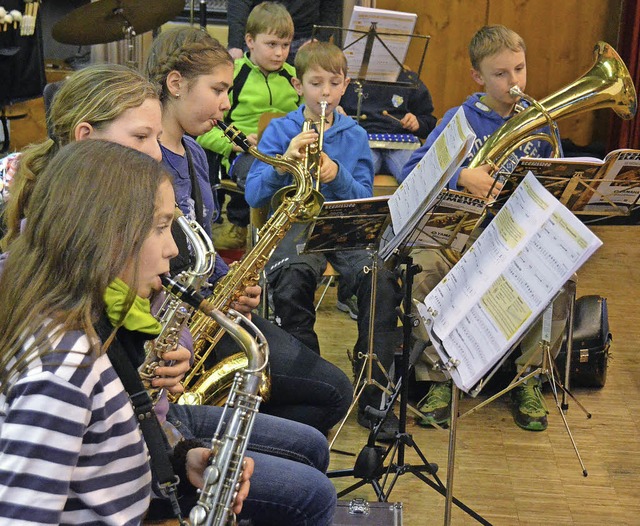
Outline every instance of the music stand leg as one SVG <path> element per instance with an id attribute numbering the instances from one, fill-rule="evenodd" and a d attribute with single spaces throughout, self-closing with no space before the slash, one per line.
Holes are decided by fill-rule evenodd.
<path id="1" fill-rule="evenodd" d="M 393 389 L 394 385 L 389 373 L 380 363 L 373 349 L 374 341 L 374 333 L 375 311 L 377 291 L 378 259 L 378 251 L 372 251 L 372 264 L 371 268 L 365 267 L 364 271 L 371 274 L 371 292 L 369 316 L 367 354 L 356 357 L 364 360 L 355 383 L 356 389 L 354 393 L 354 398 L 346 414 L 340 423 L 332 440 L 329 447 L 331 452 L 337 439 L 347 420 L 359 401 L 366 387 L 372 385 L 376 386 L 383 392 L 389 395 L 392 393 L 387 387 L 380 385 L 377 381 L 373 380 L 373 370 L 374 362 L 384 375 L 389 385 Z M 366 371 L 366 379 L 362 381 L 365 369 Z"/>
<path id="2" fill-rule="evenodd" d="M 448 454 L 447 471 L 446 496 L 444 520 L 445 526 L 451 525 L 451 510 L 453 498 L 453 484 L 454 476 L 455 454 L 455 449 L 457 429 L 458 409 L 460 393 L 454 381 L 452 384 L 451 420 L 450 422 Z"/>

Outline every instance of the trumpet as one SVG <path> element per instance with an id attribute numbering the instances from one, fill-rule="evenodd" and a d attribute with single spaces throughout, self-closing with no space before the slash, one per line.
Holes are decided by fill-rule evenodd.
<path id="1" fill-rule="evenodd" d="M 326 110 L 328 105 L 328 101 L 321 101 L 320 106 L 321 110 L 320 119 L 317 123 L 310 119 L 305 119 L 302 131 L 309 131 L 317 124 L 318 141 L 307 146 L 305 152 L 304 169 L 315 178 L 315 189 L 319 191 L 320 182 L 321 156 L 323 149 L 324 135 L 326 124 Z"/>

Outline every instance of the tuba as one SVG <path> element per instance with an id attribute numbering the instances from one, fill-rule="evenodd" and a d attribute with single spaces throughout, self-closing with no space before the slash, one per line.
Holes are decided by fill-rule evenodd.
<path id="1" fill-rule="evenodd" d="M 233 126 L 218 122 L 219 126 L 230 140 L 261 161 L 291 173 L 296 185 L 284 189 L 285 193 L 281 203 L 261 230 L 258 242 L 237 264 L 232 265 L 227 275 L 220 279 L 214 288 L 212 296 L 206 300 L 209 308 L 216 309 L 224 313 L 228 311 L 232 302 L 236 300 L 248 286 L 258 283 L 260 273 L 279 242 L 290 228 L 293 222 L 306 222 L 316 216 L 322 205 L 324 198 L 314 187 L 310 175 L 299 162 L 280 156 L 271 157 L 262 153 L 255 147 L 250 145 L 245 136 Z M 219 405 L 226 396 L 234 373 L 246 367 L 246 357 L 241 353 L 229 357 L 213 366 L 207 362 L 215 346 L 224 333 L 224 329 L 213 319 L 199 310 L 192 315 L 189 326 L 194 340 L 194 363 L 183 382 L 185 391 L 176 402 L 186 404 L 198 404 Z M 266 373 L 262 393 L 264 398 L 268 396 L 269 387 Z"/>
<path id="2" fill-rule="evenodd" d="M 637 107 L 636 91 L 627 68 L 615 50 L 607 43 L 601 41 L 596 44 L 594 51 L 595 61 L 590 70 L 573 82 L 539 101 L 533 99 L 525 95 L 517 88 L 510 93 L 515 97 L 523 95 L 531 105 L 511 118 L 491 136 L 476 153 L 467 168 L 474 168 L 488 163 L 495 172 L 502 166 L 511 153 L 528 141 L 536 139 L 548 140 L 559 155 L 559 148 L 556 137 L 534 132 L 548 124 L 554 130 L 556 120 L 573 116 L 582 112 L 610 108 L 620 117 L 627 120 L 634 117 Z"/>
<path id="3" fill-rule="evenodd" d="M 216 321 L 243 349 L 247 363 L 243 370 L 236 374 L 215 433 L 211 442 L 212 453 L 207 467 L 204 473 L 204 483 L 197 503 L 190 512 L 190 523 L 195 526 L 220 526 L 228 524 L 233 515 L 231 511 L 236 485 L 243 470 L 243 459 L 256 415 L 261 401 L 259 393 L 263 373 L 267 368 L 269 356 L 268 345 L 265 338 L 256 326 L 241 314 L 231 309 L 226 315 L 211 306 L 200 294 L 168 278 L 163 278 L 163 283 L 169 292 Z"/>
<path id="4" fill-rule="evenodd" d="M 559 156 L 559 148 L 555 120 L 574 116 L 583 112 L 607 108 L 611 108 L 617 115 L 626 120 L 633 118 L 637 109 L 636 91 L 627 67 L 614 49 L 607 43 L 600 41 L 594 47 L 594 63 L 588 71 L 572 83 L 538 101 L 522 93 L 517 86 L 510 90 L 511 96 L 525 98 L 531 105 L 512 117 L 486 140 L 473 157 L 467 168 L 474 168 L 487 164 L 491 166 L 491 174 L 495 177 L 510 155 L 526 142 L 533 140 L 544 140 L 551 144 L 556 156 Z M 444 249 L 443 253 L 448 260 L 455 264 L 460 257 L 460 253 L 451 249 Z M 552 131 L 551 135 L 536 131 L 548 125 Z M 484 221 L 484 216 L 478 222 Z"/>

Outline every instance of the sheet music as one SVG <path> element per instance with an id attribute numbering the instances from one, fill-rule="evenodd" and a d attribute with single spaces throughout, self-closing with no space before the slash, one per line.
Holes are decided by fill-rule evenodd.
<path id="1" fill-rule="evenodd" d="M 606 175 L 589 201 L 587 208 L 591 205 L 606 204 L 607 200 L 617 204 L 628 205 L 633 205 L 640 199 L 640 152 L 636 151 L 630 151 L 628 152 L 620 152 L 608 170 Z"/>
<path id="2" fill-rule="evenodd" d="M 387 47 L 389 51 L 376 39 L 373 44 L 367 71 L 366 80 L 385 82 L 396 82 L 405 59 L 410 41 L 417 19 L 417 14 L 395 11 L 357 6 L 355 5 L 343 47 L 344 53 L 347 59 L 347 76 L 355 79 L 360 77 L 360 71 L 363 61 L 367 39 L 365 33 L 369 31 L 372 23 L 376 23 L 376 32 L 385 34 L 379 36 Z"/>
<path id="3" fill-rule="evenodd" d="M 381 243 L 380 256 L 385 259 L 398 247 L 415 228 L 419 221 L 429 209 L 467 155 L 476 137 L 467 120 L 462 106 L 447 125 L 431 147 L 389 199 L 389 207 L 393 227 L 386 232 Z"/>
<path id="4" fill-rule="evenodd" d="M 451 271 L 417 307 L 443 363 L 457 363 L 450 371 L 453 380 L 462 391 L 469 392 L 519 339 L 552 300 L 563 285 L 601 244 L 600 240 L 529 173 L 491 223 Z"/>

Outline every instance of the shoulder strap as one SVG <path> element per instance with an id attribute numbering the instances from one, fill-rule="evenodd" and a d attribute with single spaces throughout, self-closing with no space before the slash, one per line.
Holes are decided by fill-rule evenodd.
<path id="1" fill-rule="evenodd" d="M 189 175 L 191 183 L 191 196 L 195 204 L 195 208 L 196 220 L 200 225 L 204 227 L 204 210 L 201 190 L 199 184 L 193 163 L 192 155 L 190 149 L 183 139 L 182 142 L 185 149 L 185 155 L 187 159 Z"/>
<path id="2" fill-rule="evenodd" d="M 239 103 L 239 96 L 246 82 L 248 77 L 251 72 L 251 68 L 247 63 L 243 64 L 238 73 L 234 78 L 232 87 L 229 94 L 233 96 L 233 102 L 224 120 L 228 124 L 232 122 L 232 113 Z"/>
<path id="3" fill-rule="evenodd" d="M 110 347 L 107 353 L 114 369 L 118 375 L 124 387 L 128 394 L 145 441 L 151 458 L 151 466 L 161 491 L 170 500 L 174 514 L 182 522 L 181 513 L 176 494 L 177 485 L 179 481 L 174 472 L 168 453 L 169 446 L 155 413 L 152 400 L 142 384 L 137 370 L 120 344 L 115 344 Z"/>

